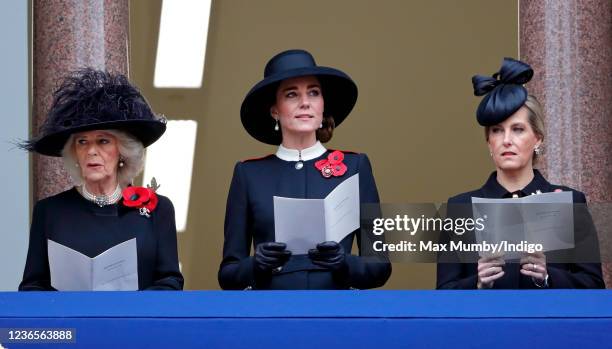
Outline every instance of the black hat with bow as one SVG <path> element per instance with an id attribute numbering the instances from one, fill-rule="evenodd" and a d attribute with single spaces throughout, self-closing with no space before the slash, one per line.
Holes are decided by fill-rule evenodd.
<path id="1" fill-rule="evenodd" d="M 531 80 L 534 72 L 532 68 L 527 64 L 521 61 L 510 58 L 504 58 L 502 65 L 499 71 L 492 75 L 492 77 L 479 75 L 472 76 L 472 80 L 475 96 L 485 96 L 480 103 L 477 110 L 477 121 L 482 126 L 490 126 L 498 124 L 512 115 L 523 106 L 527 99 L 528 93 L 523 85 Z"/>

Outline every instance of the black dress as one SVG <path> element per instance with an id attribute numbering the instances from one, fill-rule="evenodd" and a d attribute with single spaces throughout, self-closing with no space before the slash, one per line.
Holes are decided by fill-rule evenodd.
<path id="1" fill-rule="evenodd" d="M 585 195 L 581 192 L 572 189 L 568 187 L 550 184 L 538 171 L 534 169 L 534 178 L 526 187 L 519 191 L 510 194 L 496 179 L 497 173 L 493 172 L 485 184 L 480 189 L 460 194 L 448 199 L 449 215 L 453 206 L 464 207 L 471 203 L 471 197 L 492 198 L 511 198 L 514 194 L 520 197 L 538 192 L 553 192 L 557 189 L 573 192 L 573 203 L 586 203 Z M 547 260 L 548 282 L 548 288 L 605 288 L 600 263 L 552 263 Z M 477 263 L 439 263 L 437 267 L 437 289 L 475 289 L 477 285 Z M 538 288 L 530 277 L 520 273 L 521 265 L 517 263 L 506 263 L 503 269 L 505 274 L 494 282 L 493 289 L 531 289 Z M 576 226 L 581 225 L 591 225 L 590 216 L 586 213 L 586 221 L 576 222 Z"/>
<path id="2" fill-rule="evenodd" d="M 388 260 L 374 263 L 367 261 L 364 257 L 350 254 L 355 234 L 360 247 L 361 243 L 358 230 L 350 234 L 340 242 L 347 254 L 348 276 L 339 279 L 331 272 L 312 263 L 308 255 L 293 255 L 279 273 L 263 280 L 255 277 L 253 256 L 250 256 L 251 246 L 275 240 L 273 196 L 296 198 L 318 199 L 325 198 L 335 187 L 354 174 L 359 173 L 360 203 L 379 203 L 379 198 L 370 163 L 366 154 L 344 152 L 344 163 L 348 168 L 344 176 L 325 178 L 314 165 L 318 160 L 325 159 L 331 151 L 317 145 L 322 153 L 311 159 L 303 161 L 303 168 L 296 169 L 296 161 L 281 160 L 277 155 L 236 163 L 227 202 L 223 256 L 218 276 L 220 285 L 223 289 L 344 289 L 352 288 L 363 289 L 381 287 L 390 276 L 391 266 Z"/>
<path id="3" fill-rule="evenodd" d="M 183 286 L 183 278 L 179 270 L 174 210 L 171 202 L 168 198 L 158 195 L 159 201 L 155 210 L 150 214 L 150 218 L 140 215 L 138 209 L 126 207 L 119 203 L 101 207 L 81 196 L 74 188 L 37 202 L 34 208 L 27 259 L 22 282 L 19 286 L 19 290 L 52 290 L 47 248 L 47 239 L 52 240 L 82 253 L 89 257 L 93 257 L 118 244 L 133 238 L 137 240 L 138 280 L 139 290 L 181 290 Z"/>

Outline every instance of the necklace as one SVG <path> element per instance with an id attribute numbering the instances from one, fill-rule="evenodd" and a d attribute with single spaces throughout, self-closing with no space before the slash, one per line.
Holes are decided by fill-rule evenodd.
<path id="1" fill-rule="evenodd" d="M 122 194 L 121 188 L 118 184 L 114 192 L 109 195 L 100 195 L 98 196 L 91 193 L 87 190 L 85 185 L 81 185 L 81 193 L 83 197 L 101 207 L 112 204 L 116 203 L 121 198 Z"/>

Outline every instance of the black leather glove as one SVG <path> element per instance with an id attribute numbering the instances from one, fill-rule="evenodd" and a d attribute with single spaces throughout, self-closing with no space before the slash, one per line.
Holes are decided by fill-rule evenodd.
<path id="1" fill-rule="evenodd" d="M 265 242 L 257 245 L 254 258 L 255 263 L 254 267 L 257 272 L 269 273 L 281 267 L 287 262 L 291 255 L 291 251 L 286 250 L 286 244 L 278 242 Z"/>
<path id="2" fill-rule="evenodd" d="M 342 245 L 334 241 L 327 241 L 317 244 L 316 249 L 310 249 L 308 254 L 314 264 L 329 269 L 335 273 L 341 273 L 343 274 L 348 271 L 348 267 L 346 260 L 345 252 Z"/>

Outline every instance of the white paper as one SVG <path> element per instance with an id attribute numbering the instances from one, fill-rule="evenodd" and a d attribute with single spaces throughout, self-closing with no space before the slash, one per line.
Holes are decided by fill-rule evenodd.
<path id="1" fill-rule="evenodd" d="M 502 199 L 491 199 L 472 197 L 472 205 L 475 219 L 486 217 L 483 231 L 475 233 L 477 242 L 498 243 L 504 240 L 515 245 L 523 241 L 532 244 L 542 244 L 544 252 L 572 248 L 574 247 L 573 200 L 572 192 L 566 191 L 532 195 L 520 198 Z M 506 259 L 520 258 L 523 253 L 505 253 Z M 480 253 L 481 257 L 488 253 Z"/>
<path id="2" fill-rule="evenodd" d="M 574 247 L 574 232 L 573 201 L 573 194 L 569 191 L 564 192 L 546 193 L 529 196 L 524 198 L 525 203 L 523 211 L 523 215 L 525 222 L 525 228 L 526 240 L 536 243 L 542 243 L 546 251 L 568 249 Z"/>
<path id="3" fill-rule="evenodd" d="M 51 285 L 56 289 L 62 291 L 123 291 L 138 290 L 137 252 L 136 239 L 134 238 L 117 245 L 107 250 L 95 257 L 91 258 L 75 250 L 48 239 L 48 254 L 51 277 Z"/>
<path id="4" fill-rule="evenodd" d="M 287 248 L 294 254 L 306 254 L 310 248 L 315 248 L 318 243 L 325 241 L 334 241 L 339 242 L 350 233 L 359 228 L 360 220 L 359 177 L 357 173 L 339 185 L 323 199 L 299 199 L 274 196 L 275 241 L 287 243 Z"/>
<path id="5" fill-rule="evenodd" d="M 357 173 L 340 184 L 324 199 L 325 209 L 324 213 L 326 226 L 325 233 L 325 241 L 334 241 L 339 242 L 352 232 L 360 227 L 360 209 L 359 186 L 359 178 Z"/>
<path id="6" fill-rule="evenodd" d="M 287 250 L 291 250 L 293 254 L 303 254 L 307 253 L 308 249 L 313 248 L 316 244 L 325 240 L 325 207 L 323 199 L 298 199 L 274 196 L 275 241 L 287 243 Z"/>

